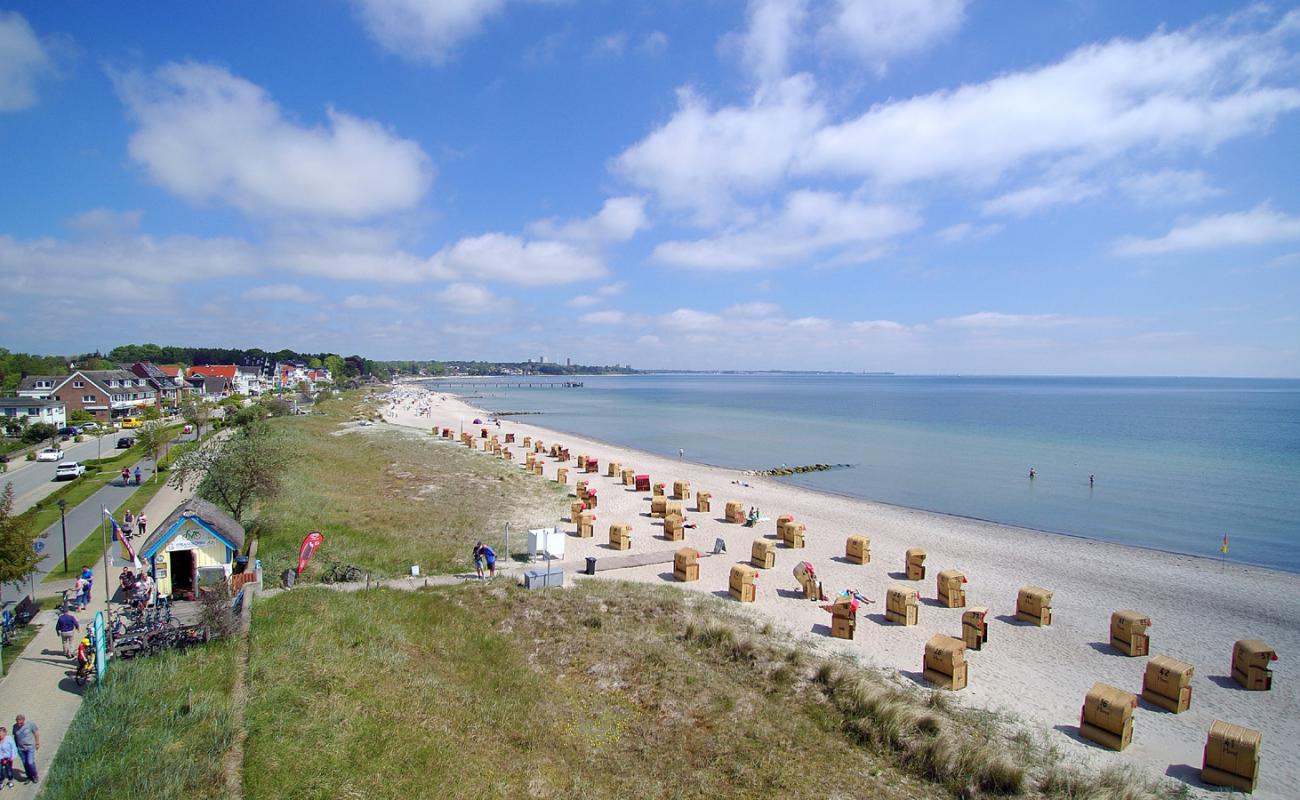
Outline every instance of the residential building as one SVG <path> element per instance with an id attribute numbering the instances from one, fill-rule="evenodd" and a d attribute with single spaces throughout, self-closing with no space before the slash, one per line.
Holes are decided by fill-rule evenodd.
<path id="1" fill-rule="evenodd" d="M 62 401 L 29 397 L 0 397 L 0 422 L 6 427 L 13 423 L 25 424 L 48 423 L 60 428 L 66 427 L 66 406 Z"/>
<path id="2" fill-rule="evenodd" d="M 263 371 L 261 366 L 242 366 L 237 366 L 234 384 L 236 391 L 247 396 L 256 396 L 260 394 L 267 388 L 263 379 Z"/>
<path id="3" fill-rule="evenodd" d="M 121 418 L 138 414 L 149 407 L 156 407 L 157 393 L 148 380 L 129 370 L 78 370 L 67 376 L 30 376 L 23 378 L 16 393 L 21 397 L 54 400 L 64 402 L 67 416 L 78 410 L 89 412 L 100 422 L 111 422 Z"/>
<path id="4" fill-rule="evenodd" d="M 208 399 L 219 399 L 230 396 L 233 392 L 233 387 L 229 379 L 223 376 L 211 376 L 192 372 L 186 380 L 193 394 Z"/>
<path id="5" fill-rule="evenodd" d="M 182 393 L 185 383 L 174 374 L 170 374 L 163 368 L 148 362 L 138 362 L 124 367 L 135 374 L 146 379 L 156 392 L 156 400 L 159 410 L 180 406 Z"/>

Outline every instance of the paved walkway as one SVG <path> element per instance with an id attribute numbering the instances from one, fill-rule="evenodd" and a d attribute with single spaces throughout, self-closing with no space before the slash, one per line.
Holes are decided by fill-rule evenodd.
<path id="1" fill-rule="evenodd" d="M 11 728 L 15 715 L 22 713 L 39 727 L 42 745 L 37 754 L 38 774 L 42 782 L 46 780 L 49 767 L 70 727 L 81 701 L 82 693 L 92 687 L 78 687 L 74 680 L 75 662 L 64 658 L 59 637 L 54 628 L 55 612 L 46 611 L 37 616 L 42 629 L 12 665 L 6 665 L 6 675 L 0 683 L 0 723 Z M 164 486 L 144 509 L 149 519 L 161 521 L 191 493 Z M 109 581 L 111 590 L 116 590 L 117 569 L 110 567 L 110 575 L 102 575 L 102 561 L 95 565 L 96 578 L 91 607 L 77 616 L 84 630 L 93 620 L 94 612 L 104 609 L 104 584 Z M 0 797 L 24 800 L 36 797 L 38 785 L 15 783 L 15 790 L 3 790 Z M 39 586 L 37 590 L 44 594 L 56 594 L 70 584 L 62 582 Z M 94 502 L 96 494 L 80 507 L 92 509 L 94 515 L 101 514 L 100 505 Z"/>

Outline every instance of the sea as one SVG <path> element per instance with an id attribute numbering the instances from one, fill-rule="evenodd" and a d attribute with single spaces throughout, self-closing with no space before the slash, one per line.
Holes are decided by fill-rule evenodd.
<path id="1" fill-rule="evenodd" d="M 777 479 L 814 490 L 1069 535 L 1300 572 L 1300 380 L 1177 378 L 883 376 L 880 375 L 766 374 L 662 374 L 575 377 L 581 388 L 516 388 L 505 378 L 487 387 L 449 388 L 434 380 L 431 387 L 465 396 L 469 402 L 492 412 L 530 412 L 519 420 L 668 456 L 735 469 L 764 469 L 813 464 L 849 465 Z"/>

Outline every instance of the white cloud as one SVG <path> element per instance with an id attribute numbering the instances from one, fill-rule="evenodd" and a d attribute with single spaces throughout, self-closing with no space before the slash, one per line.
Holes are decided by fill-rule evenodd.
<path id="1" fill-rule="evenodd" d="M 935 235 L 945 242 L 952 244 L 973 241 L 978 241 L 994 235 L 1004 229 L 1004 225 L 997 223 L 978 225 L 971 223 L 959 223 L 939 230 Z"/>
<path id="2" fill-rule="evenodd" d="M 593 46 L 592 55 L 617 57 L 622 56 L 626 49 L 627 43 L 627 36 L 625 32 L 618 32 L 598 38 Z"/>
<path id="3" fill-rule="evenodd" d="M 577 308 L 588 307 L 601 304 L 609 298 L 620 294 L 626 286 L 623 282 L 617 282 L 598 288 L 595 293 L 575 296 L 568 301 L 569 306 Z"/>
<path id="4" fill-rule="evenodd" d="M 259 261 L 256 249 L 244 242 L 233 239 L 205 239 L 188 236 L 156 237 L 141 235 L 122 235 L 113 237 L 64 240 L 49 238 L 22 240 L 9 236 L 0 236 L 0 274 L 5 275 L 5 292 L 9 295 L 42 295 L 63 298 L 78 297 L 119 300 L 152 301 L 164 299 L 175 286 L 202 280 L 251 274 L 255 272 Z"/>
<path id="5" fill-rule="evenodd" d="M 501 307 L 503 302 L 494 296 L 489 290 L 482 286 L 468 283 L 452 283 L 437 294 L 438 301 L 447 308 L 461 314 L 480 314 Z"/>
<path id="6" fill-rule="evenodd" d="M 366 29 L 379 44 L 390 51 L 406 58 L 440 64 L 447 60 L 459 43 L 477 33 L 486 19 L 504 8 L 505 0 L 354 0 L 354 5 Z"/>
<path id="7" fill-rule="evenodd" d="M 489 233 L 474 237 L 462 239 L 434 255 L 431 261 L 435 274 L 443 278 L 485 281 L 500 281 L 528 286 L 560 284 L 603 277 L 606 273 L 604 262 L 598 255 L 570 243 L 547 240 L 525 241 L 519 237 L 498 233 Z"/>
<path id="8" fill-rule="evenodd" d="M 706 102 L 688 87 L 678 90 L 679 108 L 669 121 L 615 158 L 611 168 L 635 185 L 653 191 L 669 209 L 693 211 L 698 221 L 709 224 L 720 220 L 729 209 L 733 196 L 767 189 L 783 180 L 796 150 L 821 126 L 826 113 L 812 98 L 814 85 L 806 75 L 785 80 L 746 107 L 730 106 L 711 111 Z"/>
<path id="9" fill-rule="evenodd" d="M 1265 129 L 1281 114 L 1300 108 L 1300 92 L 1289 79 L 1289 57 L 1277 31 L 1231 35 L 1204 27 L 1175 32 L 1159 32 L 1141 41 L 1118 40 L 1081 48 L 1054 65 L 1007 74 L 985 82 L 907 99 L 882 102 L 855 119 L 819 130 L 798 161 L 802 172 L 868 176 L 886 184 L 953 176 L 990 181 L 1015 168 L 1063 158 L 1107 159 L 1141 148 L 1207 150 L 1226 140 Z"/>
<path id="10" fill-rule="evenodd" d="M 18 111 L 32 106 L 37 102 L 36 83 L 41 76 L 54 70 L 54 61 L 23 16 L 16 12 L 0 12 L 0 112 Z"/>
<path id="11" fill-rule="evenodd" d="M 1198 170 L 1183 171 L 1177 170 L 1164 170 L 1156 172 L 1135 175 L 1122 179 L 1118 186 L 1140 203 L 1146 205 L 1174 205 L 1191 203 L 1221 194 L 1221 190 L 1211 184 L 1206 174 Z"/>
<path id="12" fill-rule="evenodd" d="M 189 63 L 165 65 L 151 76 L 133 73 L 117 77 L 118 92 L 140 125 L 129 141 L 129 153 L 162 187 L 192 202 L 222 201 L 253 215 L 302 215 L 333 218 L 360 219 L 409 208 L 420 201 L 433 179 L 428 157 L 414 141 L 398 138 L 379 124 L 329 108 L 327 127 L 303 127 L 287 117 L 265 90 L 218 67 Z"/>
<path id="13" fill-rule="evenodd" d="M 657 55 L 663 52 L 667 49 L 669 42 L 669 38 L 663 31 L 655 30 L 647 34 L 643 39 L 638 49 L 644 54 L 649 55 Z"/>
<path id="14" fill-rule="evenodd" d="M 625 241 L 647 226 L 644 201 L 641 197 L 628 196 L 608 199 L 597 214 L 589 218 L 561 223 L 553 219 L 536 221 L 528 227 L 531 232 L 540 236 L 578 242 L 603 243 Z"/>
<path id="15" fill-rule="evenodd" d="M 1012 314 L 986 311 L 938 320 L 936 324 L 943 327 L 971 329 L 1015 329 L 1046 328 L 1099 323 L 1101 319 L 1075 316 L 1054 313 L 1032 314 Z"/>
<path id="16" fill-rule="evenodd" d="M 749 225 L 708 238 L 662 242 L 653 250 L 652 258 L 660 263 L 697 269 L 730 271 L 777 267 L 819 258 L 838 264 L 860 263 L 880 256 L 892 239 L 919 226 L 917 214 L 890 206 L 867 204 L 831 193 L 801 190 L 790 193 L 782 210 L 777 214 Z"/>
<path id="17" fill-rule="evenodd" d="M 627 318 L 624 312 L 616 310 L 605 310 L 586 314 L 579 317 L 578 321 L 583 324 L 592 325 L 620 325 L 624 323 Z"/>
<path id="18" fill-rule="evenodd" d="M 693 333 L 715 331 L 721 329 L 726 323 L 720 315 L 683 308 L 660 316 L 659 324 L 666 329 L 680 332 Z"/>
<path id="19" fill-rule="evenodd" d="M 981 211 L 988 215 L 1006 215 L 1025 217 L 1038 213 L 1057 205 L 1076 204 L 1090 198 L 1098 196 L 1102 191 L 1101 187 L 1082 182 L 1074 178 L 1066 178 L 1023 188 L 1002 195 L 987 201 L 981 205 Z"/>
<path id="20" fill-rule="evenodd" d="M 1273 210 L 1266 203 L 1248 211 L 1208 216 L 1177 226 L 1164 236 L 1148 239 L 1130 237 L 1119 240 L 1112 250 L 1117 254 L 1131 256 L 1261 245 L 1300 239 L 1300 217 L 1290 216 Z"/>
<path id="21" fill-rule="evenodd" d="M 731 306 L 723 310 L 723 314 L 732 316 L 749 317 L 773 317 L 781 314 L 781 307 L 775 304 L 764 302 L 750 302 Z"/>
<path id="22" fill-rule="evenodd" d="M 243 292 L 241 296 L 246 300 L 261 301 L 288 302 L 304 304 L 314 304 L 320 300 L 320 295 L 295 284 L 271 284 L 251 288 Z"/>
<path id="23" fill-rule="evenodd" d="M 906 326 L 891 320 L 862 320 L 849 323 L 850 330 L 860 333 L 867 333 L 880 332 L 897 333 L 907 331 Z"/>
<path id="24" fill-rule="evenodd" d="M 372 295 L 352 294 L 344 298 L 342 305 L 345 309 L 354 310 L 406 310 L 410 308 L 410 304 L 392 296 L 382 294 Z"/>
<path id="25" fill-rule="evenodd" d="M 825 46 L 848 54 L 882 72 L 890 59 L 926 49 L 952 35 L 963 23 L 966 0 L 873 0 L 867 3 L 856 0 L 836 0 L 830 21 L 819 31 L 819 41 Z"/>
<path id="26" fill-rule="evenodd" d="M 413 283 L 435 278 L 435 267 L 431 261 L 403 250 L 394 232 L 376 228 L 355 228 L 331 226 L 322 230 L 309 230 L 301 233 L 280 235 L 265 248 L 268 260 L 280 268 L 301 274 L 334 279 L 378 281 L 388 283 Z"/>
<path id="27" fill-rule="evenodd" d="M 764 85 L 775 83 L 787 76 L 791 52 L 796 46 L 807 10 L 807 0 L 751 0 L 747 11 L 748 25 L 743 42 L 744 59 L 747 65 Z"/>
<path id="28" fill-rule="evenodd" d="M 84 238 L 103 237 L 113 238 L 136 231 L 142 219 L 142 212 L 138 210 L 120 211 L 102 208 L 85 211 L 76 215 L 67 221 L 67 226 Z"/>

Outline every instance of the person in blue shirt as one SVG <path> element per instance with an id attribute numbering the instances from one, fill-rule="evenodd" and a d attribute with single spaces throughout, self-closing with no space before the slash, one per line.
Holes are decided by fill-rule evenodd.
<path id="1" fill-rule="evenodd" d="M 79 623 L 74 615 L 65 610 L 58 618 L 56 622 L 56 630 L 61 638 L 65 656 L 70 659 L 73 655 L 76 633 L 79 629 Z"/>
<path id="2" fill-rule="evenodd" d="M 495 577 L 495 571 L 496 555 L 492 547 L 486 544 L 482 546 L 481 552 L 487 566 L 489 578 Z"/>

